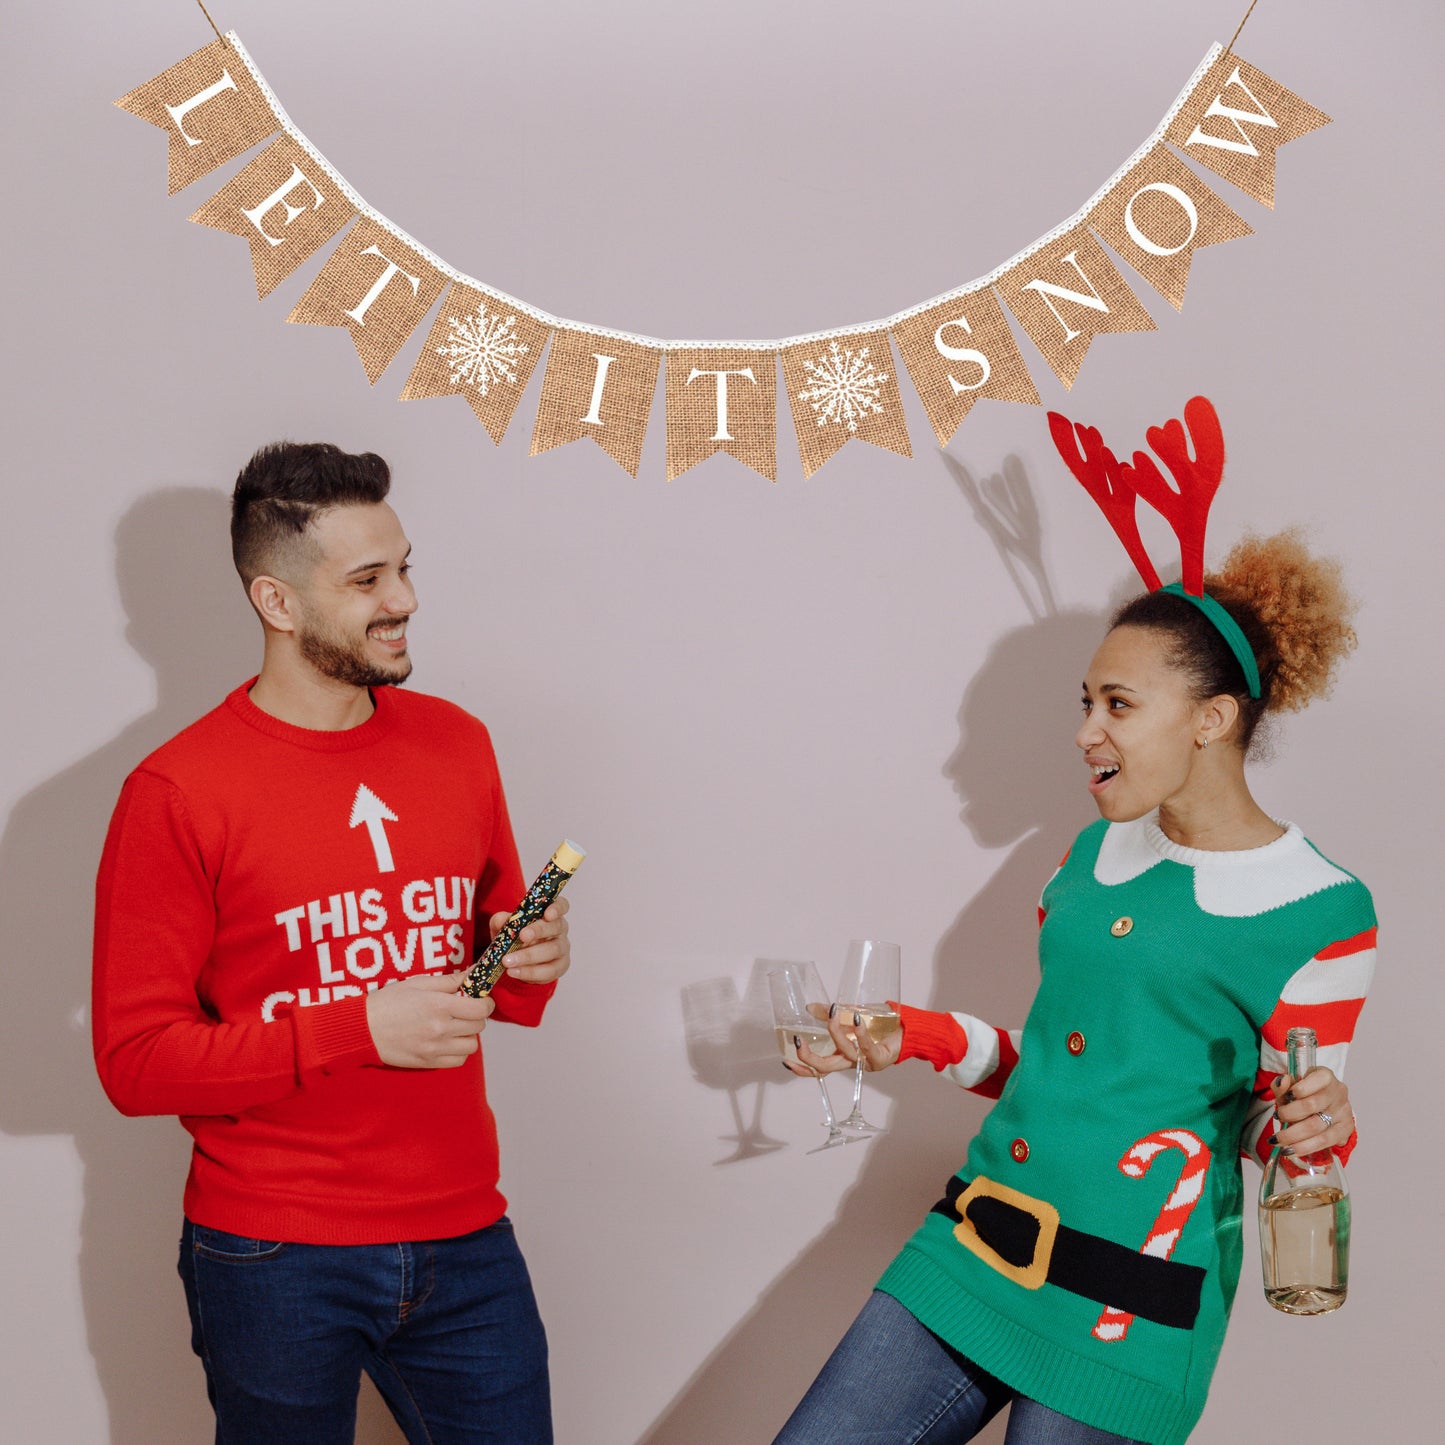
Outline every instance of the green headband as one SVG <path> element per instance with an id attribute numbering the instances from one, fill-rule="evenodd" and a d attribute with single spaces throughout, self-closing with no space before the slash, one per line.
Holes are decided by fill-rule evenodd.
<path id="1" fill-rule="evenodd" d="M 1180 583 L 1172 583 L 1157 590 L 1183 598 L 1201 611 L 1223 638 L 1243 670 L 1251 699 L 1258 700 L 1262 695 L 1257 663 L 1250 644 L 1234 619 L 1218 601 L 1206 594 L 1197 596 L 1186 591 Z"/>

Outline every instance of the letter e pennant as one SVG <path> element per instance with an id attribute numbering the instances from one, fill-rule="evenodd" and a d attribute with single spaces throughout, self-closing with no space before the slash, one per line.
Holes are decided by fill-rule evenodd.
<path id="1" fill-rule="evenodd" d="M 357 213 L 321 165 L 289 136 L 282 136 L 272 143 L 189 218 L 194 222 L 243 237 L 249 241 L 259 298 L 265 296 L 352 220 Z"/>

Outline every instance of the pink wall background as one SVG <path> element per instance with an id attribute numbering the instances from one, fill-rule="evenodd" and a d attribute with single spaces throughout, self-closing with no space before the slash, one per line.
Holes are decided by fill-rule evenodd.
<path id="1" fill-rule="evenodd" d="M 805 484 L 785 431 L 776 487 L 722 458 L 665 485 L 660 398 L 638 481 L 586 444 L 526 458 L 541 369 L 499 449 L 460 402 L 395 403 L 423 333 L 370 393 L 343 336 L 281 323 L 316 264 L 257 305 L 243 243 L 184 221 L 229 171 L 166 199 L 163 138 L 108 103 L 211 37 L 189 4 L 8 6 L 0 55 L 4 115 L 7 672 L 0 850 L 0 1210 L 9 1301 L 0 1330 L 6 1440 L 150 1444 L 210 1438 L 174 1264 L 185 1139 L 174 1120 L 123 1121 L 93 1081 L 86 1018 L 91 880 L 105 821 L 125 771 L 251 671 L 260 642 L 225 553 L 225 498 L 238 465 L 264 439 L 323 438 L 388 455 L 417 558 L 416 685 L 468 705 L 493 727 L 526 860 L 537 865 L 565 832 L 592 851 L 573 891 L 577 965 L 540 1034 L 487 1034 L 508 1191 L 551 1333 L 559 1440 L 577 1445 L 746 1445 L 769 1438 L 960 1156 L 982 1107 L 919 1069 L 898 1070 L 870 1090 L 892 1132 L 868 1146 L 815 1156 L 816 1092 L 784 1079 L 765 1036 L 725 1008 L 767 958 L 814 958 L 831 983 L 855 933 L 900 940 L 907 998 L 1021 1023 L 1034 983 L 1032 904 L 1057 855 L 1092 812 L 1070 744 L 1078 678 L 1128 564 L 1049 446 L 1042 409 L 983 403 L 943 455 L 906 384 L 914 461 L 854 445 Z M 1213 39 L 1228 40 L 1243 3 L 1121 3 L 688 5 L 234 0 L 214 13 L 239 31 L 296 121 L 370 201 L 461 268 L 563 314 L 660 335 L 778 335 L 881 316 L 983 273 L 1072 212 L 1150 132 Z M 1373 886 L 1382 920 L 1382 968 L 1351 1064 L 1366 1140 L 1351 1169 L 1358 1221 L 1349 1307 L 1314 1323 L 1274 1315 L 1258 1295 L 1252 1242 L 1231 1335 L 1198 1440 L 1216 1445 L 1304 1416 L 1318 1445 L 1434 1432 L 1441 1287 L 1429 1026 L 1439 1017 L 1439 552 L 1437 283 L 1439 6 L 1269 0 L 1245 29 L 1240 52 L 1337 119 L 1282 152 L 1276 212 L 1221 188 L 1258 234 L 1199 255 L 1182 316 L 1141 289 L 1160 331 L 1099 340 L 1071 396 L 1034 368 L 1044 399 L 1128 439 L 1206 389 L 1223 415 L 1232 461 L 1213 525 L 1214 558 L 1245 528 L 1309 522 L 1319 547 L 1347 555 L 1362 643 L 1333 700 L 1288 723 L 1257 793 Z M 970 497 L 999 474 L 1037 504 L 1040 576 L 1017 588 Z M 366 1391 L 364 1445 L 400 1438 Z"/>

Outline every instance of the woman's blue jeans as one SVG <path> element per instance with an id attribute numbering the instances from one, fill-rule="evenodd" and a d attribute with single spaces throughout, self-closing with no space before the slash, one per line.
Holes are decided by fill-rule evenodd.
<path id="1" fill-rule="evenodd" d="M 251 1239 L 185 1222 L 179 1264 L 191 1315 L 193 1347 L 205 1366 L 208 1390 L 216 1415 L 216 1445 L 353 1445 L 361 1372 L 369 1374 L 412 1445 L 549 1445 L 552 1440 L 546 1342 L 526 1266 L 506 1217 L 487 1228 L 452 1239 L 381 1245 L 309 1245 Z"/>
<path id="2" fill-rule="evenodd" d="M 932 1334 L 892 1296 L 875 1291 L 775 1441 L 773 1445 L 956 1445 L 969 1440 L 1006 1405 L 1010 1405 L 1005 1445 L 1137 1445 L 1121 1437 L 1071 1419 L 1015 1393 Z"/>

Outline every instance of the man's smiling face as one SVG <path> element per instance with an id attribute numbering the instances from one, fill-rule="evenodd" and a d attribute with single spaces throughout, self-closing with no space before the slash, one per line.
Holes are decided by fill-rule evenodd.
<path id="1" fill-rule="evenodd" d="M 410 545 L 392 508 L 383 503 L 331 507 L 314 518 L 308 530 L 320 556 L 304 581 L 294 584 L 297 607 L 296 640 L 302 657 L 326 677 L 358 687 L 395 685 L 404 682 L 412 670 L 406 639 L 407 621 L 418 605 L 409 574 Z"/>

